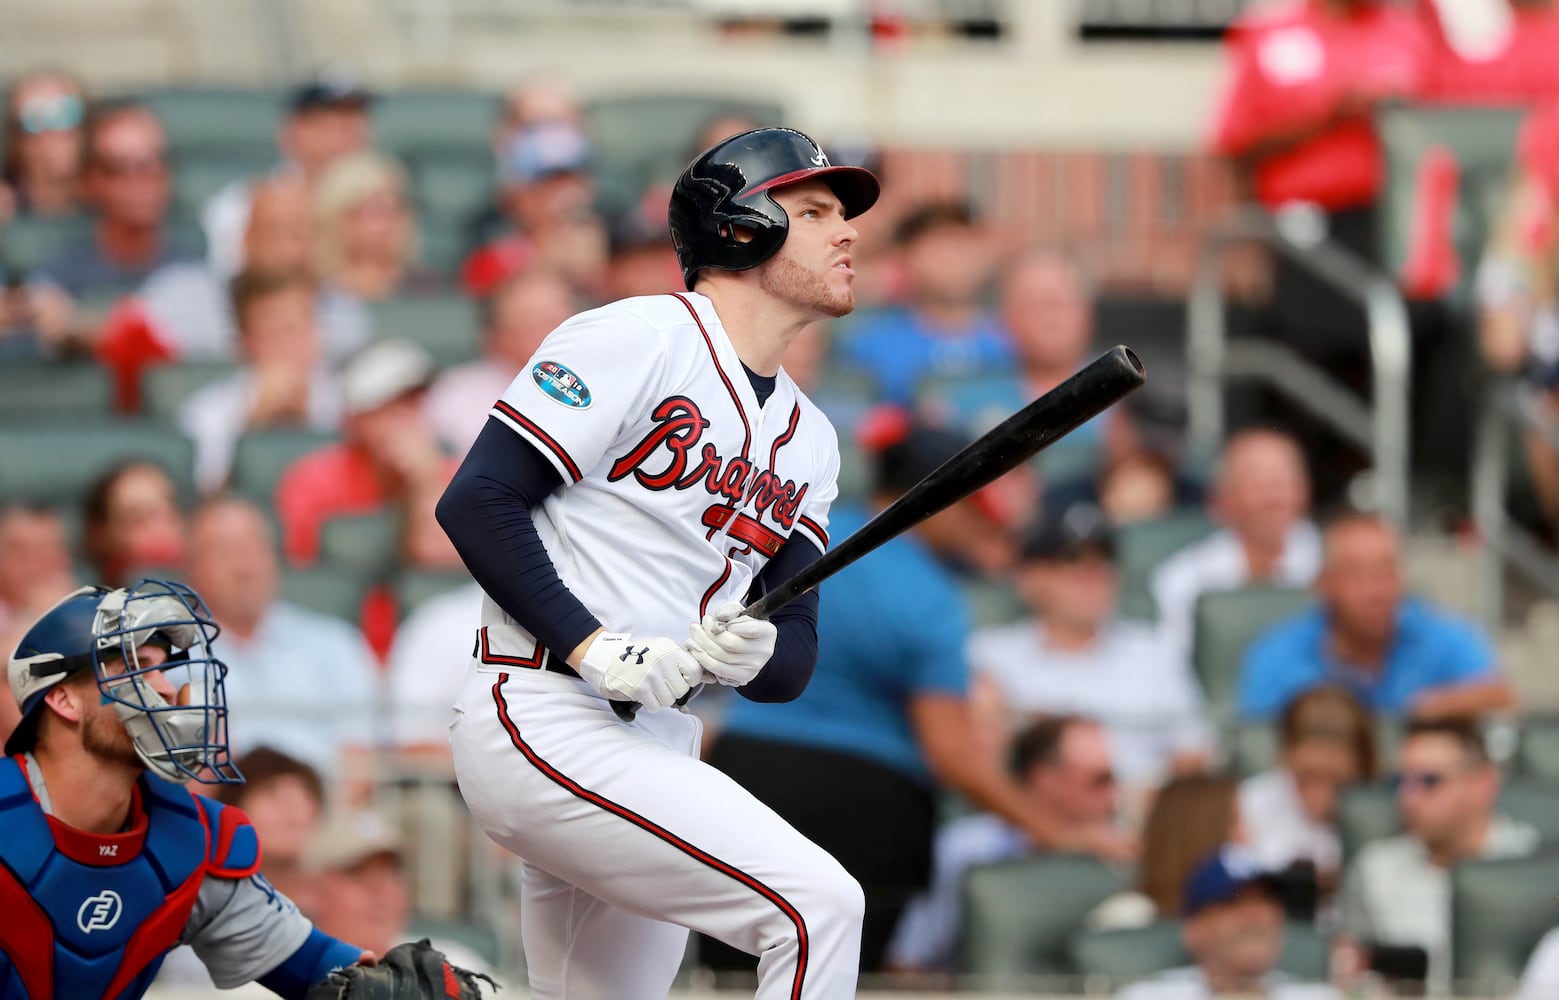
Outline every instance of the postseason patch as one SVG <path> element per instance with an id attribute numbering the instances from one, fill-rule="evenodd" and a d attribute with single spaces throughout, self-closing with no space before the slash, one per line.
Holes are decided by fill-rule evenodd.
<path id="1" fill-rule="evenodd" d="M 531 373 L 534 381 L 542 392 L 561 404 L 569 407 L 581 409 L 587 408 L 592 402 L 591 393 L 583 380 L 566 366 L 550 361 L 541 361 L 534 365 Z"/>

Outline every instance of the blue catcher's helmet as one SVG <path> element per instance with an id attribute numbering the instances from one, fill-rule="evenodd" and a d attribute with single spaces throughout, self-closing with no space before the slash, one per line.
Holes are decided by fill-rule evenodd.
<path id="1" fill-rule="evenodd" d="M 243 780 L 231 763 L 226 734 L 225 665 L 211 651 L 210 644 L 219 631 L 203 601 L 184 583 L 147 579 L 129 588 L 82 587 L 60 601 L 33 624 L 10 657 L 6 676 L 23 717 L 4 745 L 8 755 L 32 748 L 47 691 L 79 671 L 91 670 L 101 695 L 125 725 L 141 760 L 158 776 L 174 782 L 232 783 Z M 178 694 L 171 704 L 146 679 L 152 672 L 163 672 Z M 159 646 L 169 654 L 161 663 L 142 666 L 138 650 L 149 645 Z"/>

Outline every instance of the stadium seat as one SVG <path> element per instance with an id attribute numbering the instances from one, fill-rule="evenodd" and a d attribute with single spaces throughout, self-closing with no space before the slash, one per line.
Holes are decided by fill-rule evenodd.
<path id="1" fill-rule="evenodd" d="M 839 502 L 858 502 L 866 498 L 869 492 L 871 475 L 870 460 L 851 435 L 842 432 L 839 436 L 840 467 L 837 482 Z"/>
<path id="2" fill-rule="evenodd" d="M 481 332 L 475 304 L 467 299 L 455 296 L 429 296 L 431 297 L 392 299 L 375 304 L 372 309 L 375 334 L 378 339 L 403 338 L 416 342 L 429 352 L 441 368 L 475 359 L 480 355 Z"/>
<path id="3" fill-rule="evenodd" d="M 264 504 L 271 502 L 279 480 L 289 465 L 303 455 L 333 443 L 336 439 L 333 434 L 308 430 L 266 430 L 251 432 L 241 437 L 235 446 L 231 482 L 233 491 Z"/>
<path id="4" fill-rule="evenodd" d="M 459 152 L 484 155 L 490 148 L 493 131 L 501 110 L 501 99 L 494 92 L 449 90 L 404 90 L 380 95 L 372 109 L 374 133 L 380 147 L 401 158 L 410 159 L 427 152 Z"/>
<path id="5" fill-rule="evenodd" d="M 42 270 L 68 248 L 88 238 L 91 231 L 91 221 L 84 217 L 23 217 L 8 221 L 4 228 L 3 241 L 4 259 L 9 268 L 25 278 L 32 272 Z"/>
<path id="6" fill-rule="evenodd" d="M 1517 773 L 1528 778 L 1559 779 L 1559 716 L 1531 716 L 1522 720 L 1520 740 L 1517 748 L 1515 765 Z"/>
<path id="7" fill-rule="evenodd" d="M 1043 855 L 1015 861 L 978 866 L 969 871 L 963 887 L 965 917 L 960 938 L 961 971 L 991 986 L 1031 976 L 1072 974 L 1073 970 L 1067 944 L 1088 913 L 1107 898 L 1130 887 L 1131 871 L 1109 866 L 1088 855 Z"/>
<path id="8" fill-rule="evenodd" d="M 13 423 L 92 419 L 104 419 L 112 411 L 115 390 L 112 373 L 95 363 L 11 360 L 0 366 L 0 419 Z"/>
<path id="9" fill-rule="evenodd" d="M 1519 977 L 1535 945 L 1549 929 L 1559 925 L 1559 898 L 1552 888 L 1559 883 L 1559 855 L 1550 854 L 1531 858 L 1466 861 L 1457 865 L 1451 872 L 1452 973 L 1459 996 L 1500 996 Z"/>
<path id="10" fill-rule="evenodd" d="M 702 128 L 716 117 L 739 114 L 763 125 L 784 125 L 783 107 L 773 102 L 709 96 L 705 94 L 653 94 L 629 92 L 594 98 L 585 105 L 584 113 L 592 138 L 594 156 L 619 166 L 637 188 L 674 179 L 697 151 L 692 148 Z"/>
<path id="11" fill-rule="evenodd" d="M 186 218 L 196 219 L 209 198 L 230 182 L 263 176 L 274 167 L 277 157 L 274 151 L 234 151 L 202 149 L 179 154 L 174 165 L 175 209 Z"/>
<path id="12" fill-rule="evenodd" d="M 1175 921 L 1160 921 L 1145 927 L 1084 931 L 1071 941 L 1070 952 L 1077 973 L 1085 975 L 1107 975 L 1116 985 L 1166 970 L 1192 964 L 1192 958 L 1183 943 L 1180 924 Z M 1285 930 L 1284 947 L 1278 962 L 1278 969 L 1301 981 L 1325 982 L 1329 975 L 1328 942 L 1311 925 L 1290 922 Z"/>
<path id="13" fill-rule="evenodd" d="M 171 148 L 177 156 L 193 150 L 221 151 L 230 154 L 244 153 L 254 157 L 279 158 L 274 141 L 282 117 L 284 100 L 281 94 L 269 91 L 218 87 L 179 87 L 145 94 L 144 100 L 160 118 L 168 134 Z"/>
<path id="14" fill-rule="evenodd" d="M 1243 778 L 1268 770 L 1277 764 L 1280 756 L 1279 735 L 1275 726 L 1262 723 L 1238 724 L 1227 744 L 1230 756 L 1230 767 L 1236 775 Z"/>
<path id="15" fill-rule="evenodd" d="M 1027 610 L 1011 585 L 998 581 L 981 581 L 970 583 L 964 583 L 961 588 L 972 626 L 978 628 L 1005 624 L 1022 619 Z"/>
<path id="16" fill-rule="evenodd" d="M 172 420 L 186 401 L 197 391 L 207 385 L 230 377 L 238 371 L 238 366 L 228 361 L 199 361 L 154 366 L 147 369 L 142 376 L 140 398 L 141 410 L 147 417 Z"/>
<path id="17" fill-rule="evenodd" d="M 403 569 L 393 578 L 392 585 L 400 617 L 404 618 L 426 600 L 452 590 L 466 586 L 472 582 L 470 575 L 463 571 L 440 571 Z"/>
<path id="18" fill-rule="evenodd" d="M 379 579 L 389 573 L 399 556 L 400 514 L 394 511 L 379 512 L 333 517 L 325 521 L 321 527 L 319 555 L 322 564 L 348 569 L 367 579 Z"/>
<path id="19" fill-rule="evenodd" d="M 25 499 L 39 502 L 69 504 L 77 503 L 93 481 L 112 464 L 132 458 L 147 458 L 167 471 L 184 497 L 192 497 L 193 447 L 187 439 L 167 427 L 138 421 L 122 420 L 115 423 L 36 426 L 0 426 L 0 499 Z"/>
<path id="20" fill-rule="evenodd" d="M 1248 587 L 1235 590 L 1205 593 L 1198 599 L 1193 618 L 1193 667 L 1202 685 L 1209 707 L 1216 717 L 1232 717 L 1241 667 L 1246 650 L 1252 641 L 1271 626 L 1301 611 L 1312 603 L 1313 597 L 1307 589 L 1282 587 Z"/>
<path id="21" fill-rule="evenodd" d="M 493 200 L 495 191 L 494 163 L 491 155 L 485 148 L 475 155 L 423 154 L 410 161 L 413 196 L 424 222 L 433 219 L 464 225 Z"/>
<path id="22" fill-rule="evenodd" d="M 1205 537 L 1214 530 L 1215 525 L 1203 511 L 1176 512 L 1153 520 L 1123 526 L 1117 534 L 1117 561 L 1121 582 L 1120 609 L 1125 617 L 1152 621 L 1157 615 L 1150 589 L 1150 582 L 1153 571 L 1170 556 L 1181 549 Z"/>
<path id="23" fill-rule="evenodd" d="M 284 568 L 282 572 L 281 589 L 283 599 L 308 609 L 336 617 L 356 625 L 359 621 L 361 608 L 370 583 L 361 576 L 348 569 L 332 566 L 316 566 L 305 568 Z"/>
<path id="24" fill-rule="evenodd" d="M 462 263 L 467 249 L 465 226 L 458 222 L 439 218 L 426 218 L 418 227 L 418 262 L 426 269 L 452 282 Z M 463 342 L 455 347 L 450 357 L 455 361 L 467 360 L 467 348 Z M 430 346 L 430 350 L 439 351 L 443 349 Z"/>

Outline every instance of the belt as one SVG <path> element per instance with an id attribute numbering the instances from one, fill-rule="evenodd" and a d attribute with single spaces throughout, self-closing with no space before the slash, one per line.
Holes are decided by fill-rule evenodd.
<path id="1" fill-rule="evenodd" d="M 481 662 L 488 665 L 549 671 L 580 679 L 579 673 L 561 658 L 556 656 L 537 639 L 534 643 L 534 650 L 530 656 L 522 657 L 495 652 L 491 647 L 489 636 L 489 628 L 513 630 L 506 626 L 484 626 L 478 629 L 473 655 Z"/>

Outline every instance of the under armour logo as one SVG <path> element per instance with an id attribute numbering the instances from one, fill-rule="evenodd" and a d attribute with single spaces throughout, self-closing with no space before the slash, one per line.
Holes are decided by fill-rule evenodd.
<path id="1" fill-rule="evenodd" d="M 829 166 L 828 158 L 820 148 L 816 154 L 810 158 L 810 162 L 816 166 L 822 167 Z"/>
<path id="2" fill-rule="evenodd" d="M 110 929 L 116 924 L 122 913 L 122 899 L 114 890 L 105 890 L 98 894 L 87 898 L 78 910 L 77 923 L 82 933 L 89 933 L 97 929 Z"/>
<path id="3" fill-rule="evenodd" d="M 636 656 L 635 665 L 642 665 L 645 656 L 651 648 L 647 646 L 638 648 L 628 644 L 620 656 L 620 661 L 627 662 L 630 656 Z"/>

